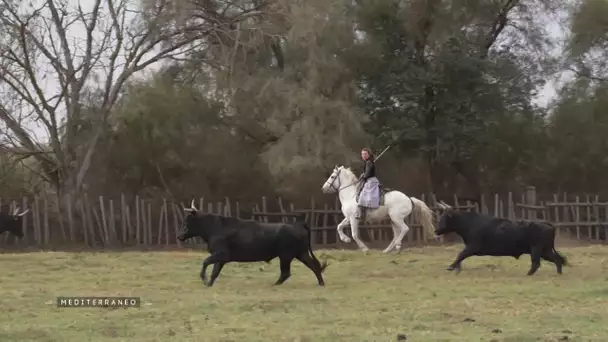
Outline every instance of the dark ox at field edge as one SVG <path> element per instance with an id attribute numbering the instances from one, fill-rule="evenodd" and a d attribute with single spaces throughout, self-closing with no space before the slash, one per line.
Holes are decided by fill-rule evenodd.
<path id="1" fill-rule="evenodd" d="M 201 237 L 205 242 L 211 255 L 203 261 L 200 277 L 205 285 L 212 286 L 225 264 L 231 262 L 269 262 L 277 256 L 280 260 L 280 276 L 275 285 L 283 284 L 291 275 L 290 270 L 291 263 L 294 258 L 298 260 L 314 272 L 320 286 L 325 286 L 322 274 L 327 265 L 325 261 L 322 265 L 313 253 L 310 240 L 310 230 L 305 222 L 285 223 L 264 223 L 253 221 L 249 221 L 213 214 L 206 214 L 198 211 L 192 201 L 191 208 L 184 209 L 188 212 L 183 223 L 183 232 L 178 238 L 181 242 L 194 237 Z M 210 281 L 206 277 L 206 268 L 213 263 Z"/>
<path id="2" fill-rule="evenodd" d="M 23 237 L 24 235 L 22 228 L 22 218 L 29 210 L 29 209 L 19 214 L 19 208 L 16 208 L 12 214 L 7 213 L 3 212 L 0 212 L 0 234 L 5 233 L 3 232 L 8 232 L 15 236 L 19 238 Z"/>
<path id="3" fill-rule="evenodd" d="M 556 264 L 557 274 L 562 274 L 562 266 L 567 265 L 567 259 L 556 251 L 554 243 L 555 237 L 555 227 L 548 223 L 538 222 L 515 222 L 505 219 L 493 217 L 473 212 L 455 212 L 445 203 L 439 204 L 445 211 L 439 221 L 436 231 L 437 236 L 453 232 L 461 237 L 465 245 L 464 249 L 460 252 L 455 261 L 447 269 L 460 271 L 461 262 L 470 256 L 510 256 L 517 259 L 524 254 L 529 254 L 531 258 L 531 267 L 527 275 L 533 275 L 540 266 L 541 258 Z"/>

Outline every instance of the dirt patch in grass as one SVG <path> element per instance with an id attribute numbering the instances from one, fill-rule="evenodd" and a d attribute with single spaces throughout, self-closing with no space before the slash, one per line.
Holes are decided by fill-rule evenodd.
<path id="1" fill-rule="evenodd" d="M 67 253 L 63 252 L 7 253 L 0 255 L 3 314 L 0 318 L 0 341 L 297 341 L 396 341 L 398 337 L 412 341 L 608 341 L 608 292 L 608 248 L 601 246 L 557 248 L 569 258 L 573 266 L 565 268 L 563 276 L 557 276 L 554 265 L 544 262 L 536 275 L 527 278 L 529 259 L 479 257 L 466 260 L 459 276 L 445 270 L 460 250 L 460 246 L 405 249 L 400 255 L 383 255 L 376 251 L 366 255 L 358 251 L 316 250 L 317 257 L 331 261 L 325 275 L 327 287 L 317 287 L 314 275 L 296 260 L 292 267 L 292 277 L 283 286 L 272 286 L 279 274 L 278 263 L 228 264 L 212 289 L 203 286 L 198 276 L 204 253 L 191 250 L 168 252 L 143 252 Z M 91 296 L 95 295 L 138 296 L 144 301 L 141 308 L 114 309 L 92 308 L 58 308 L 54 306 L 56 296 Z"/>

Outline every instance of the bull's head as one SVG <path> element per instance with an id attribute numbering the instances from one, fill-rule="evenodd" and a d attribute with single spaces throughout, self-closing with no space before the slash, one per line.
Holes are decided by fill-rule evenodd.
<path id="1" fill-rule="evenodd" d="M 23 216 L 29 212 L 29 209 L 26 210 L 20 213 L 20 209 L 17 207 L 8 217 L 3 224 L 4 230 L 9 232 L 15 236 L 19 238 L 23 237 L 24 235 L 22 227 L 22 220 Z"/>
<path id="2" fill-rule="evenodd" d="M 177 237 L 182 242 L 197 235 L 196 232 L 196 218 L 198 211 L 194 204 L 194 198 L 191 203 L 191 208 L 183 208 L 188 213 L 184 219 L 182 226 L 183 233 Z"/>
<path id="3" fill-rule="evenodd" d="M 436 204 L 440 210 L 440 214 L 441 216 L 435 230 L 435 234 L 438 235 L 446 234 L 452 232 L 452 226 L 450 223 L 451 218 L 454 211 L 452 207 L 442 201 L 441 201 Z"/>

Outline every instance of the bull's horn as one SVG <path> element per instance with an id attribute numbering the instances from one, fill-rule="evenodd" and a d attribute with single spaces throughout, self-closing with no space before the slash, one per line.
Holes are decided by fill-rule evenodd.
<path id="1" fill-rule="evenodd" d="M 27 209 L 23 212 L 22 213 L 15 215 L 18 216 L 23 216 L 29 212 L 30 210 L 29 208 Z"/>
<path id="2" fill-rule="evenodd" d="M 199 210 L 195 207 L 194 201 L 195 202 L 194 198 L 191 202 L 191 209 L 197 211 Z"/>
<path id="3" fill-rule="evenodd" d="M 17 216 L 18 213 L 20 209 L 19 207 L 16 207 L 13 212 L 12 214 L 13 216 Z"/>
<path id="4" fill-rule="evenodd" d="M 442 201 L 438 202 L 437 201 L 437 205 L 440 209 L 445 210 L 450 208 L 451 207 L 444 202 Z"/>

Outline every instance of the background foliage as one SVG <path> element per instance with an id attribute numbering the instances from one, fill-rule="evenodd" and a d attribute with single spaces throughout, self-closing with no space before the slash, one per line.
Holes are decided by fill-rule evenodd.
<path id="1" fill-rule="evenodd" d="M 394 143 L 378 166 L 383 184 L 412 193 L 429 192 L 473 196 L 485 192 L 516 190 L 529 183 L 552 192 L 606 192 L 608 162 L 608 3 L 603 0 L 572 1 L 529 0 L 464 1 L 430 0 L 289 1 L 283 0 L 177 0 L 99 1 L 85 9 L 75 1 L 48 1 L 29 4 L 7 1 L 0 2 L 0 172 L 0 196 L 9 197 L 44 191 L 77 195 L 85 191 L 112 196 L 118 192 L 187 198 L 194 196 L 245 197 L 279 194 L 293 198 L 317 194 L 334 164 L 348 164 L 358 168 L 358 150 L 365 145 L 379 150 Z M 548 81 L 553 81 L 557 93 L 547 105 L 538 105 Z"/>

